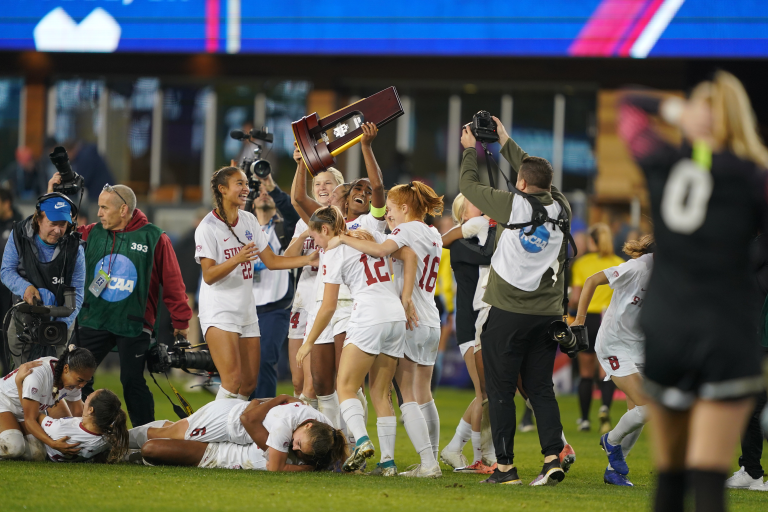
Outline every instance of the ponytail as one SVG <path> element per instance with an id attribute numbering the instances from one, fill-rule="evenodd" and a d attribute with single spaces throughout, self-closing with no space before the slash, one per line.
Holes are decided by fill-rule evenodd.
<path id="1" fill-rule="evenodd" d="M 612 236 L 609 226 L 603 223 L 598 223 L 591 226 L 589 230 L 589 235 L 597 247 L 599 256 L 603 258 L 615 255 L 612 240 Z"/>
<path id="2" fill-rule="evenodd" d="M 635 259 L 645 254 L 649 254 L 655 252 L 655 240 L 652 234 L 642 236 L 640 239 L 626 242 L 623 247 L 623 252 L 632 258 Z"/>
<path id="3" fill-rule="evenodd" d="M 97 393 L 90 401 L 90 405 L 93 409 L 93 420 L 100 431 L 111 447 L 107 462 L 108 463 L 120 462 L 128 449 L 129 437 L 127 426 L 127 414 L 123 411 L 121 402 L 115 393 L 107 389 L 101 389 Z"/>
<path id="4" fill-rule="evenodd" d="M 308 420 L 302 424 L 312 421 L 312 425 L 308 431 L 308 436 L 312 446 L 313 454 L 310 463 L 314 465 L 316 469 L 324 469 L 341 462 L 345 461 L 349 455 L 346 437 L 342 431 L 334 428 L 324 423 L 313 420 Z"/>
<path id="5" fill-rule="evenodd" d="M 398 185 L 389 190 L 388 199 L 397 204 L 405 204 L 409 206 L 413 216 L 422 221 L 426 215 L 441 216 L 444 208 L 443 196 L 438 196 L 432 188 L 425 184 L 419 181 L 413 181 L 406 185 Z"/>
<path id="6" fill-rule="evenodd" d="M 344 217 L 340 209 L 335 206 L 327 206 L 318 209 L 313 213 L 308 224 L 308 228 L 317 232 L 321 231 L 322 225 L 327 225 L 332 232 L 333 236 L 337 236 L 341 234 L 347 234 L 347 229 Z"/>
<path id="7" fill-rule="evenodd" d="M 376 240 L 372 234 L 366 230 L 361 228 L 346 232 L 348 236 L 362 240 L 367 241 L 376 242 Z"/>
<path id="8" fill-rule="evenodd" d="M 53 375 L 54 394 L 56 395 L 60 386 L 64 368 L 68 366 L 69 371 L 94 370 L 98 367 L 94 356 L 88 349 L 77 347 L 71 343 L 64 351 L 54 366 Z"/>

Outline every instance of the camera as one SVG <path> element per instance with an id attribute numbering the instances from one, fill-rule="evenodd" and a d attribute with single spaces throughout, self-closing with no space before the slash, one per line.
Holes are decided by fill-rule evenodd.
<path id="1" fill-rule="evenodd" d="M 51 161 L 61 176 L 61 183 L 54 185 L 54 192 L 59 192 L 69 196 L 77 193 L 83 188 L 84 182 L 84 178 L 72 170 L 68 155 L 64 147 L 57 146 L 49 156 Z"/>
<path id="2" fill-rule="evenodd" d="M 250 191 L 244 207 L 245 211 L 251 212 L 254 201 L 259 194 L 260 182 L 259 178 L 265 179 L 271 172 L 271 166 L 269 161 L 261 158 L 262 146 L 254 141 L 254 139 L 272 143 L 275 136 L 266 127 L 262 127 L 262 130 L 251 129 L 247 134 L 240 130 L 231 130 L 230 137 L 236 140 L 247 140 L 255 146 L 253 150 L 254 158 L 244 158 L 240 164 L 240 169 L 246 174 Z"/>
<path id="3" fill-rule="evenodd" d="M 172 368 L 178 368 L 186 371 L 190 369 L 200 370 L 211 373 L 218 372 L 209 351 L 205 350 L 194 351 L 188 350 L 191 344 L 183 336 L 177 335 L 172 348 L 163 343 L 158 343 L 150 349 L 147 355 L 147 369 L 152 373 L 165 373 Z"/>
<path id="4" fill-rule="evenodd" d="M 49 317 L 69 317 L 76 308 L 76 299 L 75 288 L 67 287 L 64 291 L 65 306 L 44 306 L 38 301 L 33 305 L 23 303 L 16 305 L 13 320 L 16 325 L 16 335 L 20 342 L 39 345 L 43 355 L 37 356 L 55 355 L 55 351 L 52 347 L 64 345 L 67 340 L 67 324 L 62 321 L 52 321 Z"/>
<path id="5" fill-rule="evenodd" d="M 566 322 L 559 320 L 555 320 L 550 325 L 548 329 L 548 336 L 559 344 L 562 352 L 566 353 L 571 359 L 575 358 L 578 353 L 588 349 L 589 344 L 587 328 L 585 325 L 569 327 Z"/>
<path id="6" fill-rule="evenodd" d="M 474 115 L 472 121 L 465 126 L 469 127 L 476 140 L 482 143 L 490 143 L 497 142 L 499 139 L 497 131 L 497 125 L 488 111 L 481 110 Z"/>

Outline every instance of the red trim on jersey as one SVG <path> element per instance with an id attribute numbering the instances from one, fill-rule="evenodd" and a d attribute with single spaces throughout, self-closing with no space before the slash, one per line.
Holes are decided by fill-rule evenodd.
<path id="1" fill-rule="evenodd" d="M 85 428 L 82 422 L 79 425 L 80 428 L 87 433 L 92 435 L 94 436 L 101 437 L 101 434 L 98 434 L 91 431 Z"/>
<path id="2" fill-rule="evenodd" d="M 218 214 L 215 209 L 212 212 L 216 218 L 223 222 L 225 221 L 218 215 Z M 239 220 L 239 213 L 237 219 L 234 223 L 230 224 L 231 227 L 235 227 L 237 224 Z"/>

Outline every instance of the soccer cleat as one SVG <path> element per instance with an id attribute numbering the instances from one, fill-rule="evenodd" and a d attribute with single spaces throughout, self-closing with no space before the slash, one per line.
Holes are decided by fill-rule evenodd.
<path id="1" fill-rule="evenodd" d="M 129 449 L 123 457 L 123 461 L 134 464 L 142 464 L 142 457 L 140 449 Z"/>
<path id="2" fill-rule="evenodd" d="M 751 485 L 750 484 L 749 490 L 759 491 L 763 491 L 768 492 L 768 481 L 764 482 L 762 482 L 762 478 L 761 477 L 758 481 Z"/>
<path id="3" fill-rule="evenodd" d="M 358 440 L 358 442 L 349 458 L 344 462 L 343 469 L 346 472 L 352 472 L 361 468 L 365 463 L 367 458 L 369 458 L 373 456 L 375 452 L 375 448 L 369 438 L 366 436 Z"/>
<path id="4" fill-rule="evenodd" d="M 375 469 L 367 474 L 371 476 L 376 476 L 391 477 L 399 475 L 394 460 L 390 460 L 383 463 L 377 463 Z"/>
<path id="5" fill-rule="evenodd" d="M 622 475 L 628 475 L 629 470 L 624 457 L 621 445 L 620 444 L 612 445 L 608 442 L 608 435 L 606 432 L 600 439 L 600 446 L 605 451 L 608 458 L 608 461 L 612 468 L 618 473 Z"/>
<path id="6" fill-rule="evenodd" d="M 494 472 L 495 467 L 490 467 L 484 464 L 481 459 L 472 464 L 454 469 L 454 472 L 460 473 L 491 474 Z"/>
<path id="7" fill-rule="evenodd" d="M 437 478 L 442 477 L 442 472 L 438 463 L 430 467 L 426 467 L 420 464 L 415 464 L 417 465 L 410 466 L 405 472 L 399 473 L 399 476 L 421 478 Z"/>
<path id="8" fill-rule="evenodd" d="M 533 421 L 533 413 L 530 409 L 526 408 L 523 416 L 518 426 L 518 430 L 523 433 L 535 431 L 536 427 Z"/>
<path id="9" fill-rule="evenodd" d="M 453 468 L 459 468 L 467 466 L 468 464 L 467 458 L 464 456 L 462 452 L 450 451 L 447 447 L 442 450 L 440 454 L 440 460 L 447 465 Z"/>
<path id="10" fill-rule="evenodd" d="M 738 471 L 734 473 L 732 477 L 728 478 L 725 483 L 725 488 L 738 489 L 750 489 L 754 484 L 761 485 L 762 483 L 762 478 L 753 478 L 746 472 L 744 467 L 742 466 Z"/>
<path id="11" fill-rule="evenodd" d="M 565 473 L 561 467 L 559 459 L 556 459 L 544 464 L 541 473 L 528 485 L 533 486 L 554 486 L 565 479 Z"/>
<path id="12" fill-rule="evenodd" d="M 575 463 L 576 457 L 575 452 L 570 444 L 566 444 L 562 450 L 559 455 L 559 459 L 561 467 L 566 474 L 569 471 L 571 466 Z"/>
<path id="13" fill-rule="evenodd" d="M 497 467 L 492 474 L 487 479 L 480 482 L 480 483 L 491 484 L 516 485 L 522 485 L 522 482 L 517 473 L 517 468 L 513 468 L 506 472 L 500 472 Z"/>
<path id="14" fill-rule="evenodd" d="M 604 483 L 611 485 L 633 487 L 635 486 L 630 482 L 626 476 L 618 473 L 614 470 L 606 469 L 604 476 Z"/>
<path id="15" fill-rule="evenodd" d="M 581 431 L 587 432 L 591 430 L 591 424 L 589 420 L 587 419 L 579 419 L 578 421 L 577 419 L 578 430 Z"/>
<path id="16" fill-rule="evenodd" d="M 600 425 L 599 430 L 601 435 L 608 433 L 612 429 L 608 406 L 602 405 L 599 410 L 599 417 Z"/>

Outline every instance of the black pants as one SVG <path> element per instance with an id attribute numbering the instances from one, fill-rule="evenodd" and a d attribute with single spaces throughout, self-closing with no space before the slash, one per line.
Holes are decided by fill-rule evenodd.
<path id="1" fill-rule="evenodd" d="M 763 433 L 760 423 L 760 416 L 768 400 L 768 396 L 764 390 L 757 398 L 757 402 L 753 413 L 750 417 L 746 430 L 741 439 L 741 444 L 742 454 L 739 460 L 739 465 L 744 467 L 746 472 L 753 478 L 761 478 L 765 475 L 760 462 L 762 456 L 763 448 L 764 436 L 768 436 L 768 433 Z"/>
<path id="2" fill-rule="evenodd" d="M 97 365 L 101 363 L 113 347 L 117 346 L 120 362 L 120 375 L 125 403 L 131 422 L 134 427 L 154 421 L 154 405 L 153 396 L 144 378 L 145 356 L 150 344 L 150 335 L 143 331 L 139 336 L 131 338 L 116 335 L 108 331 L 91 329 L 84 327 L 80 327 L 80 346 L 91 351 L 96 359 Z M 83 388 L 83 401 L 93 390 L 94 378 Z"/>
<path id="3" fill-rule="evenodd" d="M 497 460 L 500 465 L 512 465 L 514 457 L 514 438 L 516 427 L 516 413 L 514 400 L 519 374 L 535 412 L 542 455 L 558 455 L 564 447 L 561 437 L 562 433 L 559 407 L 555 397 L 552 378 L 557 343 L 547 338 L 547 328 L 553 320 L 559 320 L 560 316 L 544 316 L 517 314 L 492 307 L 481 337 L 482 353 L 490 412 L 490 419 Z"/>

